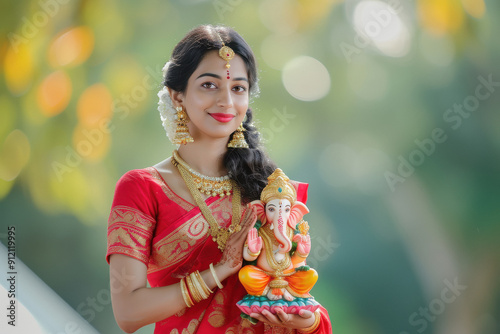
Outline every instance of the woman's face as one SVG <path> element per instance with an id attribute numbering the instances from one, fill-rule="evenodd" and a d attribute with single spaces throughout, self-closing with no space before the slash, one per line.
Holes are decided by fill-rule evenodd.
<path id="1" fill-rule="evenodd" d="M 190 120 L 188 127 L 191 135 L 195 141 L 205 137 L 218 138 L 229 137 L 231 133 L 235 131 L 242 122 L 248 108 L 249 98 L 249 88 L 247 70 L 243 59 L 237 55 L 230 61 L 229 80 L 225 66 L 226 61 L 219 57 L 217 50 L 207 52 L 188 81 L 187 87 L 184 93 L 179 93 L 178 100 L 186 111 Z"/>

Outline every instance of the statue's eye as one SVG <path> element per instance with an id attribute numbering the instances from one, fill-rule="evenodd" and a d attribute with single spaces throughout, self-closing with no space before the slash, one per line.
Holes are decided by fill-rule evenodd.
<path id="1" fill-rule="evenodd" d="M 290 208 L 286 208 L 286 212 L 290 212 Z"/>
<path id="2" fill-rule="evenodd" d="M 275 209 L 271 207 L 269 208 L 268 209 L 269 212 L 274 212 L 275 210 Z"/>

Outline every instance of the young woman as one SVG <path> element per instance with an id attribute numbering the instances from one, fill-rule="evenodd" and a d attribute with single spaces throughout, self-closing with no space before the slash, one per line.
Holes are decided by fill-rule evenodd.
<path id="1" fill-rule="evenodd" d="M 242 265 L 242 253 L 248 232 L 256 222 L 256 211 L 247 204 L 258 198 L 270 175 L 276 167 L 259 146 L 259 135 L 252 123 L 252 112 L 249 108 L 249 96 L 258 91 L 255 58 L 250 48 L 240 35 L 230 28 L 206 25 L 193 29 L 177 45 L 164 69 L 165 87 L 159 94 L 161 118 L 170 140 L 180 146 L 171 156 L 153 167 L 129 171 L 118 181 L 108 225 L 108 249 L 106 257 L 110 265 L 110 280 L 113 310 L 119 327 L 129 334 L 148 324 L 156 323 L 155 333 L 330 333 L 332 328 L 325 308 L 315 313 L 304 310 L 299 314 L 272 313 L 252 314 L 260 322 L 255 325 L 242 318 L 236 304 L 246 293 L 238 278 L 237 274 Z M 307 184 L 294 182 L 299 200 L 305 202 L 307 198 Z"/>

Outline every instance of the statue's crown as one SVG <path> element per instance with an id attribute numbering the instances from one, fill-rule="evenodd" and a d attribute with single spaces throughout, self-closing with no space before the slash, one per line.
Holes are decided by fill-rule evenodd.
<path id="1" fill-rule="evenodd" d="M 289 200 L 292 206 L 296 200 L 296 191 L 292 184 L 289 181 L 289 179 L 283 171 L 278 167 L 268 178 L 268 184 L 263 190 L 260 198 L 262 202 L 266 203 L 274 198 L 285 199 Z"/>

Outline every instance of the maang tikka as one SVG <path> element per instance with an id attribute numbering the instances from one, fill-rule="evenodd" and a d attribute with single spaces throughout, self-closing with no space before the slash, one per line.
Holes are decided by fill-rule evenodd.
<path id="1" fill-rule="evenodd" d="M 225 44 L 220 35 L 216 32 L 217 35 L 221 42 L 222 46 L 219 50 L 219 55 L 222 59 L 226 61 L 226 71 L 227 79 L 230 79 L 230 74 L 229 70 L 230 66 L 229 61 L 233 59 L 235 55 L 234 51 L 229 47 L 225 45 Z"/>
<path id="2" fill-rule="evenodd" d="M 244 131 L 246 131 L 241 123 L 237 130 L 234 132 L 232 140 L 228 143 L 227 147 L 232 148 L 249 148 L 248 144 L 244 137 Z M 226 61 L 225 65 L 227 73 L 227 79 L 230 79 L 230 74 L 229 70 L 230 66 L 229 61 L 233 59 L 235 55 L 234 51 L 228 46 L 226 46 L 220 35 L 216 32 L 221 42 L 222 46 L 219 50 L 219 55 L 222 59 Z"/>

